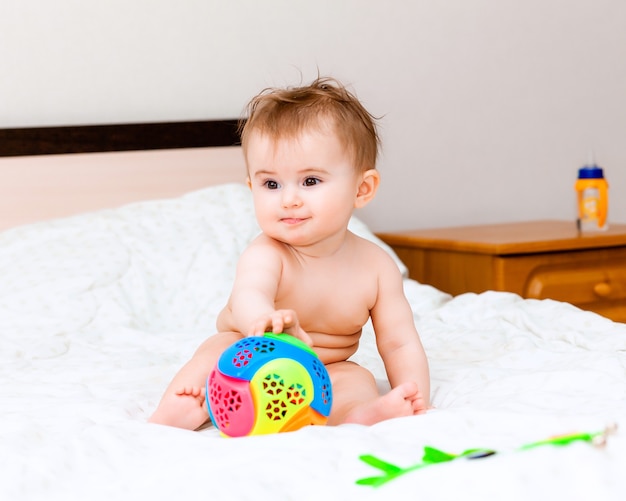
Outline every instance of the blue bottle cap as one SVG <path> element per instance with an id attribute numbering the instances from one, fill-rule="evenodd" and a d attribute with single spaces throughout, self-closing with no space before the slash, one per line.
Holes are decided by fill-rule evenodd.
<path id="1" fill-rule="evenodd" d="M 600 179 L 604 178 L 603 169 L 595 165 L 590 166 L 586 166 L 579 169 L 578 174 L 578 179 Z"/>

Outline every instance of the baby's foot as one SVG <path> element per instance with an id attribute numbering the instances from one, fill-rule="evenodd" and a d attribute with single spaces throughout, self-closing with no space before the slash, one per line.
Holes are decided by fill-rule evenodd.
<path id="1" fill-rule="evenodd" d="M 205 398 L 205 392 L 204 388 L 191 386 L 182 388 L 173 393 L 165 395 L 154 413 L 148 421 L 152 423 L 162 424 L 192 430 L 196 429 L 205 423 L 208 419 L 208 415 Z"/>
<path id="2" fill-rule="evenodd" d="M 403 417 L 426 412 L 428 406 L 418 388 L 416 383 L 409 381 L 396 387 L 386 394 L 374 400 L 362 404 L 353 409 L 347 414 L 344 422 L 371 425 L 381 421 L 397 417 Z"/>

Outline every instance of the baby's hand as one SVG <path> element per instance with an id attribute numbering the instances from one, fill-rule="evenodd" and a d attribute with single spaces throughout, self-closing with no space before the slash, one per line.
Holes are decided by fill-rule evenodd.
<path id="1" fill-rule="evenodd" d="M 249 331 L 249 336 L 263 336 L 264 332 L 283 333 L 287 333 L 299 339 L 311 347 L 313 342 L 310 336 L 300 327 L 296 312 L 293 310 L 284 309 L 282 310 L 276 310 L 270 314 L 264 316 L 255 321 Z"/>

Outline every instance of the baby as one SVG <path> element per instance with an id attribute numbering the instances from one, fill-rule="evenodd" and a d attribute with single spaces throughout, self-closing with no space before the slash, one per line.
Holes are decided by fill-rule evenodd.
<path id="1" fill-rule="evenodd" d="M 173 379 L 149 421 L 194 430 L 208 421 L 204 390 L 206 378 L 224 350 L 242 337 L 285 332 L 309 344 L 327 368 L 333 387 L 333 405 L 327 424 L 356 423 L 368 425 L 387 419 L 422 413 L 429 407 L 429 370 L 426 356 L 414 324 L 412 312 L 404 294 L 401 273 L 392 258 L 380 247 L 351 233 L 347 228 L 354 209 L 364 207 L 375 197 L 380 178 L 375 166 L 379 141 L 374 119 L 353 95 L 335 80 L 320 77 L 308 86 L 284 89 L 266 89 L 250 102 L 241 138 L 256 215 L 262 232 L 241 255 L 230 298 L 216 320 L 218 333 L 206 339 Z M 357 351 L 363 327 L 370 317 L 391 390 L 380 396 L 374 377 L 369 371 L 348 359 Z"/>

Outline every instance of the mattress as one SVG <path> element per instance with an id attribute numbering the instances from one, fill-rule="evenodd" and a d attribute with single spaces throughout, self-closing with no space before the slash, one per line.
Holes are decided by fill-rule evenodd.
<path id="1" fill-rule="evenodd" d="M 423 415 L 388 420 L 375 425 L 310 426 L 289 433 L 227 439 L 210 425 L 194 432 L 146 423 L 169 381 L 202 340 L 214 333 L 216 316 L 230 292 L 238 255 L 258 232 L 249 191 L 243 184 L 224 184 L 169 199 L 149 201 L 20 227 L 0 233 L 0 498 L 8 500 L 215 499 L 389 499 L 408 495 L 416 499 L 623 499 L 626 494 L 626 326 L 553 300 L 526 300 L 504 291 L 452 296 L 408 278 L 402 262 L 405 291 L 431 365 L 433 410 Z M 373 371 L 382 393 L 389 387 L 376 349 L 373 329 L 367 324 L 355 360 Z M 461 458 L 424 464 L 424 454 L 432 448 L 454 456 L 472 448 L 496 452 L 480 459 Z M 352 218 L 351 229 L 393 253 L 357 218 Z M 580 438 L 524 449 L 524 445 L 568 433 Z M 603 446 L 593 445 L 586 439 L 616 424 Z M 410 470 L 379 482 L 386 471 Z"/>

